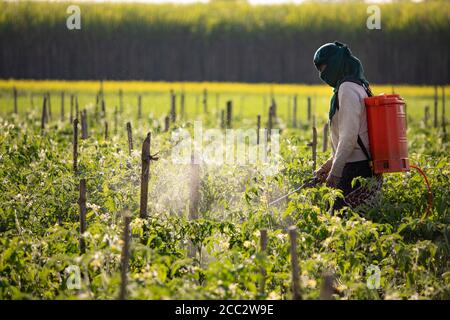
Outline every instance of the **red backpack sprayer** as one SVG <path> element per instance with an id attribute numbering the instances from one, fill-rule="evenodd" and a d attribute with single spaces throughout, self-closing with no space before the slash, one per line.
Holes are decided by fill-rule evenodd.
<path id="1" fill-rule="evenodd" d="M 431 188 L 427 178 L 423 171 L 417 166 L 409 164 L 406 133 L 407 121 L 406 123 L 405 101 L 397 94 L 384 94 L 373 97 L 368 89 L 369 97 L 364 99 L 366 107 L 371 158 L 369 160 L 373 171 L 375 175 L 398 172 L 407 172 L 412 168 L 416 169 L 423 177 L 428 189 L 428 204 L 426 216 L 430 214 L 432 203 L 432 197 Z M 292 194 L 306 187 L 311 187 L 318 183 L 317 178 L 311 178 L 299 187 L 285 195 L 269 203 L 270 206 L 288 197 Z"/>

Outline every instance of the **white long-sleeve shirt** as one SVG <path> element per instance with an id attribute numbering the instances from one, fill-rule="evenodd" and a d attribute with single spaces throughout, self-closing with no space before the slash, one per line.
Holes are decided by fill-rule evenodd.
<path id="1" fill-rule="evenodd" d="M 367 94 L 362 86 L 352 82 L 345 82 L 340 85 L 338 93 L 339 104 L 339 108 L 334 115 L 331 121 L 331 136 L 333 155 L 323 166 L 328 169 L 331 168 L 330 174 L 341 177 L 343 169 L 346 163 L 367 160 L 367 157 L 357 143 L 358 133 L 370 156 L 367 122 L 364 100 L 367 96 Z"/>

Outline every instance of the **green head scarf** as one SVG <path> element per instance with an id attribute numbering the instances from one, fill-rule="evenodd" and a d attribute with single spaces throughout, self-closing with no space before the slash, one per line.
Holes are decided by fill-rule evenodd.
<path id="1" fill-rule="evenodd" d="M 320 73 L 320 78 L 329 85 L 334 88 L 334 93 L 331 99 L 329 114 L 329 119 L 331 120 L 336 111 L 336 107 L 335 102 L 340 84 L 345 81 L 354 81 L 359 82 L 369 88 L 369 82 L 365 79 L 362 65 L 359 59 L 352 55 L 352 54 L 347 46 L 336 41 L 333 43 L 327 43 L 320 47 L 314 54 L 314 64 L 318 70 L 321 65 L 326 64 L 326 68 Z"/>

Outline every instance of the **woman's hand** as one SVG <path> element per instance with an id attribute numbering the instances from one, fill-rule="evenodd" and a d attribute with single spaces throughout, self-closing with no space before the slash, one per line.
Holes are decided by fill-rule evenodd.
<path id="1" fill-rule="evenodd" d="M 337 188 L 338 185 L 340 180 L 340 177 L 335 176 L 331 174 L 328 176 L 326 180 L 326 186 L 332 188 Z"/>
<path id="2" fill-rule="evenodd" d="M 322 183 L 325 182 L 326 179 L 329 172 L 329 170 L 323 166 L 322 167 L 315 171 L 314 174 L 317 179 Z"/>

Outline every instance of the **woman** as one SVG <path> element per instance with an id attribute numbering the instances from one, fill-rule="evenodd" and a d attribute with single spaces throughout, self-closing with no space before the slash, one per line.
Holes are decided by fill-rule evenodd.
<path id="1" fill-rule="evenodd" d="M 333 152 L 331 157 L 315 172 L 316 178 L 323 182 L 329 187 L 341 189 L 346 200 L 338 199 L 335 203 L 333 209 L 337 210 L 347 203 L 351 193 L 361 186 L 358 182 L 352 188 L 351 183 L 354 177 L 369 177 L 373 176 L 370 160 L 368 132 L 364 98 L 371 94 L 368 81 L 365 79 L 361 62 L 350 51 L 347 46 L 337 42 L 325 44 L 318 49 L 314 56 L 314 63 L 320 74 L 320 78 L 334 89 L 334 93 L 331 99 L 329 114 L 331 133 L 332 148 Z M 353 207 L 359 203 L 352 203 Z"/>

